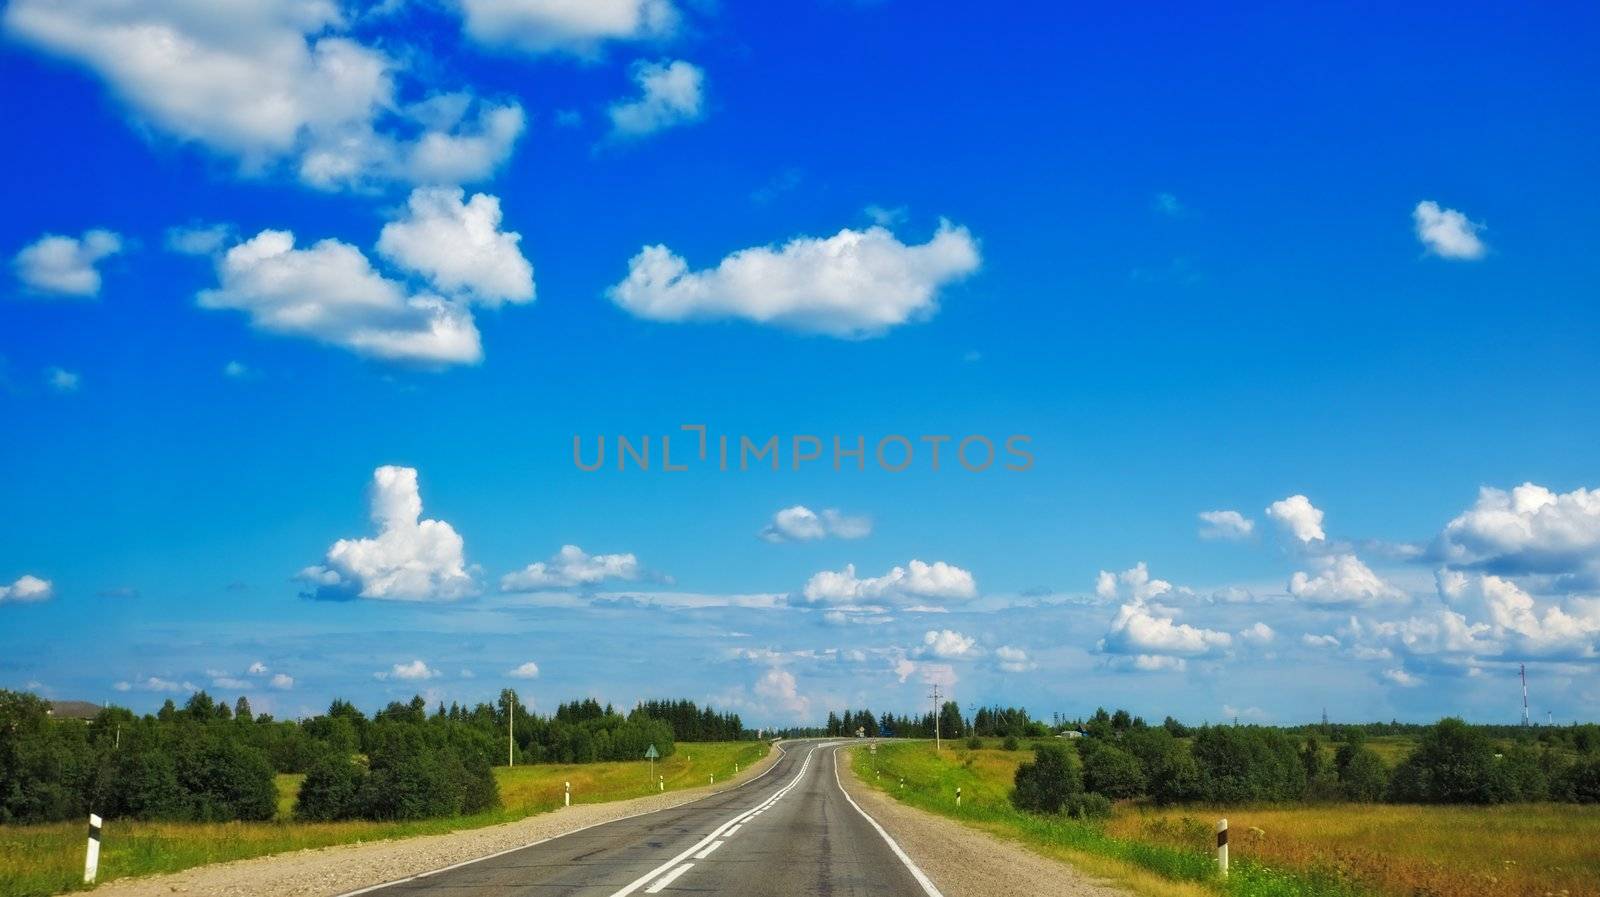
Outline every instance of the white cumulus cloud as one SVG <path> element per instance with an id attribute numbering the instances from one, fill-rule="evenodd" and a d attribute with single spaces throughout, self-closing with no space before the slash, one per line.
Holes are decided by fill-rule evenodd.
<path id="1" fill-rule="evenodd" d="M 77 373 L 58 367 L 51 367 L 46 372 L 46 383 L 55 391 L 61 393 L 70 393 L 78 391 L 81 385 L 81 376 Z"/>
<path id="2" fill-rule="evenodd" d="M 949 629 L 927 631 L 924 636 L 922 650 L 925 654 L 942 659 L 951 659 L 971 657 L 976 651 L 976 639 Z"/>
<path id="3" fill-rule="evenodd" d="M 540 670 L 537 664 L 532 661 L 527 661 L 508 671 L 507 675 L 512 678 L 523 679 L 532 679 L 537 678 L 540 674 Z"/>
<path id="4" fill-rule="evenodd" d="M 1533 483 L 1525 483 L 1510 490 L 1482 487 L 1475 505 L 1448 522 L 1440 538 L 1445 559 L 1453 565 L 1474 567 L 1505 575 L 1536 573 L 1554 574 L 1578 572 L 1600 566 L 1600 490 L 1577 489 L 1563 494 Z"/>
<path id="5" fill-rule="evenodd" d="M 503 302 L 523 303 L 533 300 L 535 292 L 532 267 L 519 249 L 520 234 L 500 230 L 502 215 L 498 198 L 481 192 L 464 201 L 464 191 L 459 188 L 419 188 L 410 195 L 405 216 L 384 226 L 376 247 L 379 254 L 400 268 L 425 276 L 436 289 L 448 295 L 464 295 L 485 305 L 496 306 Z"/>
<path id="6" fill-rule="evenodd" d="M 681 59 L 668 62 L 636 62 L 630 72 L 640 91 L 639 97 L 613 104 L 608 111 L 612 126 L 612 135 L 617 138 L 638 138 L 671 127 L 696 121 L 703 116 L 704 72 L 698 67 Z"/>
<path id="7" fill-rule="evenodd" d="M 402 284 L 377 273 L 359 248 L 330 238 L 298 250 L 292 232 L 267 230 L 227 251 L 217 262 L 219 287 L 202 291 L 196 299 L 203 308 L 241 310 L 250 316 L 253 326 L 272 332 L 309 338 L 381 359 L 439 364 L 474 363 L 481 359 L 480 337 L 472 316 L 464 307 L 434 295 L 412 293 Z"/>
<path id="8" fill-rule="evenodd" d="M 475 593 L 478 586 L 465 567 L 463 540 L 447 522 L 421 518 L 422 506 L 415 468 L 388 465 L 375 469 L 371 494 L 371 516 L 379 532 L 375 538 L 341 539 L 330 548 L 323 564 L 306 568 L 300 575 L 322 597 L 358 596 L 367 599 L 417 601 L 453 600 Z"/>
<path id="9" fill-rule="evenodd" d="M 1237 637 L 1244 642 L 1256 645 L 1263 645 L 1271 643 L 1277 637 L 1275 632 L 1269 625 L 1259 621 L 1239 632 Z"/>
<path id="10" fill-rule="evenodd" d="M 1315 575 L 1302 571 L 1295 572 L 1289 581 L 1288 590 L 1293 597 L 1312 604 L 1335 605 L 1368 605 L 1383 602 L 1397 602 L 1406 600 L 1406 593 L 1383 579 L 1351 553 L 1315 559 L 1319 568 Z"/>
<path id="11" fill-rule="evenodd" d="M 438 671 L 430 667 L 422 659 L 415 659 L 407 663 L 394 663 L 390 670 L 375 673 L 374 677 L 380 680 L 393 679 L 407 681 L 418 681 L 432 679 L 441 675 Z"/>
<path id="12" fill-rule="evenodd" d="M 753 690 L 756 697 L 769 712 L 776 711 L 776 715 L 793 719 L 804 719 L 809 716 L 811 704 L 810 699 L 799 692 L 798 684 L 794 675 L 786 670 L 773 668 L 767 671 L 756 683 Z"/>
<path id="13" fill-rule="evenodd" d="M 1326 539 L 1322 525 L 1323 512 L 1311 504 L 1310 500 L 1304 495 L 1297 494 L 1271 504 L 1266 510 L 1267 515 L 1303 544 Z"/>
<path id="14" fill-rule="evenodd" d="M 53 584 L 49 581 L 30 574 L 24 574 L 9 585 L 0 585 L 0 602 L 27 602 L 44 601 L 50 599 L 54 593 Z"/>
<path id="15" fill-rule="evenodd" d="M 1488 249 L 1478 235 L 1484 226 L 1471 221 L 1462 213 L 1454 209 L 1442 208 L 1437 202 L 1424 200 L 1418 203 L 1412 213 L 1416 236 L 1429 252 L 1446 259 L 1471 260 L 1482 258 Z"/>
<path id="16" fill-rule="evenodd" d="M 91 229 L 78 238 L 48 233 L 18 252 L 13 261 L 13 267 L 18 278 L 29 289 L 42 293 L 68 296 L 93 297 L 98 295 L 102 286 L 102 277 L 96 265 L 102 260 L 123 251 L 122 238 L 114 232 L 102 229 Z"/>
<path id="17" fill-rule="evenodd" d="M 557 53 L 591 59 L 596 57 L 606 42 L 648 40 L 669 37 L 679 24 L 679 13 L 669 0 L 461 0 L 464 29 L 469 37 L 483 44 L 535 53 Z"/>
<path id="18" fill-rule="evenodd" d="M 1003 672 L 1018 673 L 1026 672 L 1036 667 L 1025 649 L 1007 645 L 1002 645 L 995 650 L 995 658 L 998 666 Z"/>
<path id="19" fill-rule="evenodd" d="M 295 680 L 293 677 L 283 673 L 279 673 L 272 675 L 268 684 L 273 688 L 279 690 L 289 690 L 293 688 L 295 684 Z"/>
<path id="20" fill-rule="evenodd" d="M 1382 673 L 1383 678 L 1397 686 L 1409 688 L 1421 685 L 1424 680 L 1400 668 L 1385 669 Z"/>
<path id="21" fill-rule="evenodd" d="M 1146 562 L 1140 561 L 1133 567 L 1119 573 L 1102 570 L 1098 573 L 1096 581 L 1096 596 L 1109 601 L 1119 598 L 1137 603 L 1175 593 L 1174 585 L 1167 581 L 1151 577 Z"/>
<path id="22" fill-rule="evenodd" d="M 845 229 L 828 238 L 798 237 L 780 247 L 766 246 L 741 250 L 726 257 L 713 269 L 691 271 L 686 261 L 663 245 L 647 246 L 630 261 L 628 277 L 608 291 L 611 299 L 632 314 L 652 320 L 674 322 L 696 319 L 736 318 L 838 337 L 868 337 L 934 312 L 939 289 L 977 271 L 980 261 L 977 243 L 966 229 L 944 220 L 928 243 L 907 246 L 882 226 L 859 230 Z"/>
<path id="23" fill-rule="evenodd" d="M 1198 516 L 1202 524 L 1198 534 L 1204 539 L 1227 540 L 1241 540 L 1249 537 L 1254 531 L 1254 521 L 1245 517 L 1237 510 L 1214 510 L 1201 512 Z"/>
<path id="24" fill-rule="evenodd" d="M 1168 609 L 1135 601 L 1121 605 L 1106 635 L 1099 644 L 1099 649 L 1107 653 L 1137 655 L 1200 656 L 1227 650 L 1232 644 L 1234 638 L 1225 632 L 1197 627 L 1176 621 Z"/>
<path id="25" fill-rule="evenodd" d="M 867 601 L 915 599 L 956 600 L 970 599 L 977 594 L 975 579 L 970 572 L 942 561 L 927 563 L 914 559 L 905 567 L 896 566 L 882 576 L 859 578 L 852 563 L 840 571 L 822 571 L 812 576 L 803 589 L 802 596 L 807 603 L 852 605 Z"/>
<path id="26" fill-rule="evenodd" d="M 1581 599 L 1573 600 L 1570 609 L 1551 603 L 1541 608 L 1535 598 L 1509 579 L 1494 575 L 1471 574 L 1445 569 L 1437 573 L 1438 592 L 1447 604 L 1488 625 L 1493 639 L 1513 642 L 1519 654 L 1575 658 L 1595 656 L 1600 650 L 1600 602 Z"/>
<path id="27" fill-rule="evenodd" d="M 848 539 L 862 538 L 870 534 L 872 526 L 870 518 L 863 516 L 846 514 L 836 509 L 825 509 L 819 513 L 799 504 L 779 511 L 774 516 L 773 521 L 758 534 L 764 539 L 773 542 L 804 541 L 817 540 L 829 537 Z"/>
<path id="28" fill-rule="evenodd" d="M 551 559 L 531 564 L 519 571 L 509 573 L 502 577 L 500 584 L 502 591 L 527 591 L 541 589 L 596 585 L 607 580 L 634 580 L 639 578 L 641 571 L 636 557 L 629 553 L 591 555 L 575 545 L 564 545 Z"/>
<path id="29" fill-rule="evenodd" d="M 453 183 L 485 177 L 510 154 L 510 142 L 522 131 L 520 106 L 486 107 L 477 119 L 442 119 L 432 103 L 400 104 L 398 78 L 409 74 L 408 66 L 346 35 L 350 22 L 334 0 L 252 0 L 227 4 L 191 2 L 142 4 L 113 0 L 14 0 L 3 15 L 7 30 L 23 42 L 90 68 L 150 131 L 195 143 L 238 161 L 242 170 L 255 174 L 283 162 L 295 168 L 304 183 L 329 189 L 397 179 L 436 183 L 438 162 L 423 165 L 419 155 L 449 153 L 451 139 L 481 137 L 492 131 L 498 150 L 449 165 Z M 507 139 L 504 119 L 513 108 L 517 126 Z M 455 147 L 459 156 L 471 156 L 471 146 Z"/>

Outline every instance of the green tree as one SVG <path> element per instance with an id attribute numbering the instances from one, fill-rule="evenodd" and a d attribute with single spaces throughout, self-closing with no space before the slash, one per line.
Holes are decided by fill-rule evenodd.
<path id="1" fill-rule="evenodd" d="M 1020 764 L 1015 774 L 1011 801 L 1017 808 L 1031 812 L 1053 814 L 1061 812 L 1071 798 L 1082 792 L 1082 775 L 1076 756 L 1063 745 L 1046 743 L 1034 746 L 1034 760 Z"/>
<path id="2" fill-rule="evenodd" d="M 1514 798 L 1515 788 L 1510 777 L 1497 760 L 1494 747 L 1487 735 L 1457 718 L 1446 718 L 1423 732 L 1418 747 L 1396 770 L 1391 780 L 1391 797 L 1402 802 L 1484 804 L 1503 802 Z"/>
<path id="3" fill-rule="evenodd" d="M 1089 738 L 1081 745 L 1083 785 L 1086 791 L 1102 795 L 1112 801 L 1133 798 L 1145 793 L 1146 779 L 1139 759 L 1132 754 L 1112 744 Z"/>
<path id="4" fill-rule="evenodd" d="M 1389 772 L 1379 756 L 1372 750 L 1357 742 L 1353 745 L 1348 744 L 1341 746 L 1336 757 L 1336 769 L 1341 793 L 1345 800 L 1370 803 L 1381 800 L 1388 785 Z"/>
<path id="5" fill-rule="evenodd" d="M 309 769 L 298 793 L 294 811 L 297 818 L 308 821 L 327 821 L 356 818 L 362 815 L 361 795 L 367 774 L 366 767 L 353 757 L 329 754 L 318 761 Z"/>

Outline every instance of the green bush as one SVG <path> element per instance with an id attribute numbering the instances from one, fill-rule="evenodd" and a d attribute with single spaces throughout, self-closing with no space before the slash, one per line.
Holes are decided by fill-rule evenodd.
<path id="1" fill-rule="evenodd" d="M 968 748 L 976 750 L 982 748 L 983 742 L 981 738 L 977 736 L 972 736 L 968 738 L 966 743 Z"/>
<path id="2" fill-rule="evenodd" d="M 1082 778 L 1077 758 L 1065 746 L 1057 744 L 1041 744 L 1034 747 L 1034 760 L 1020 765 L 1016 771 L 1011 801 L 1019 809 L 1032 812 L 1053 814 L 1061 812 L 1071 797 L 1082 793 Z"/>
<path id="3" fill-rule="evenodd" d="M 130 818 L 150 820 L 188 818 L 188 796 L 178 781 L 175 764 L 171 756 L 158 748 L 131 746 L 117 756 L 111 767 L 109 779 L 101 788 L 103 796 L 100 803 L 107 818 Z"/>
<path id="4" fill-rule="evenodd" d="M 1203 795 L 1200 769 L 1190 750 L 1172 734 L 1172 727 L 1133 729 L 1124 736 L 1123 743 L 1139 760 L 1145 777 L 1147 792 L 1159 804 L 1163 805 L 1201 799 Z"/>
<path id="5" fill-rule="evenodd" d="M 1145 793 L 1146 783 L 1141 763 L 1134 755 L 1112 744 L 1095 740 L 1086 740 L 1080 749 L 1082 758 L 1084 787 L 1086 791 L 1101 795 L 1111 801 L 1132 798 Z"/>
<path id="6" fill-rule="evenodd" d="M 1306 791 L 1306 771 L 1299 752 L 1291 739 L 1279 730 L 1256 727 L 1212 726 L 1196 731 L 1191 750 L 1201 773 L 1201 789 L 1206 800 L 1222 803 L 1262 801 L 1276 802 L 1300 800 Z"/>
<path id="7" fill-rule="evenodd" d="M 1002 742 L 1002 748 L 1006 751 L 1015 751 L 1019 749 L 1020 744 L 1018 738 L 1014 735 L 1007 735 Z"/>
<path id="8" fill-rule="evenodd" d="M 1423 732 L 1418 748 L 1395 771 L 1390 783 L 1389 796 L 1395 801 L 1424 803 L 1489 804 L 1516 799 L 1517 787 L 1510 769 L 1498 761 L 1493 744 L 1485 733 L 1456 718 L 1446 718 Z"/>
<path id="9" fill-rule="evenodd" d="M 331 753 L 311 766 L 299 790 L 294 811 L 297 818 L 308 821 L 328 821 L 360 817 L 362 813 L 360 799 L 367 772 L 365 765 L 352 756 Z"/>
<path id="10" fill-rule="evenodd" d="M 1554 796 L 1558 799 L 1587 804 L 1600 803 L 1600 752 L 1594 752 L 1582 757 L 1559 772 L 1553 785 Z"/>
<path id="11" fill-rule="evenodd" d="M 187 794 L 186 818 L 201 821 L 270 820 L 276 813 L 276 793 L 273 770 L 261 752 L 239 741 L 205 727 L 189 738 L 181 738 L 173 745 L 175 771 L 180 788 Z"/>
<path id="12" fill-rule="evenodd" d="M 1101 794 L 1088 792 L 1070 796 L 1063 808 L 1064 812 L 1075 819 L 1086 820 L 1102 819 L 1109 818 L 1112 813 L 1112 800 Z"/>
<path id="13" fill-rule="evenodd" d="M 1353 746 L 1341 746 L 1335 760 L 1341 795 L 1347 800 L 1357 802 L 1376 802 L 1382 799 L 1388 784 L 1389 773 L 1382 761 L 1374 751 L 1358 744 Z"/>
<path id="14" fill-rule="evenodd" d="M 308 772 L 296 803 L 296 817 L 309 820 L 349 819 L 406 820 L 479 813 L 500 806 L 499 793 L 487 755 L 486 736 L 468 730 L 427 723 L 389 719 L 374 725 L 371 735 L 374 746 L 366 766 L 346 755 L 331 753 L 315 763 Z"/>

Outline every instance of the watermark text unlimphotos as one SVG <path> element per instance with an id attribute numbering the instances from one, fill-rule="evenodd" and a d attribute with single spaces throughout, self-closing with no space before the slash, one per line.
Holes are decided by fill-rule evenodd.
<path id="1" fill-rule="evenodd" d="M 995 438 L 979 434 L 957 436 L 946 434 L 905 435 L 892 433 L 870 441 L 866 436 L 795 434 L 791 436 L 713 433 L 703 424 L 683 424 L 675 434 L 572 436 L 572 455 L 575 466 L 585 472 L 637 470 L 671 472 L 705 469 L 723 471 L 827 469 L 838 471 L 867 469 L 869 464 L 894 474 L 915 468 L 928 470 L 957 469 L 975 473 L 996 470 L 1019 472 L 1032 469 L 1031 436 L 1016 434 Z"/>

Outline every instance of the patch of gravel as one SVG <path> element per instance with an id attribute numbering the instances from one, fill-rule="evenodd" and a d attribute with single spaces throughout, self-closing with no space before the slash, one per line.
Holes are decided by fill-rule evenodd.
<path id="1" fill-rule="evenodd" d="M 776 749 L 728 782 L 639 798 L 598 804 L 582 804 L 528 817 L 516 822 L 443 834 L 313 849 L 197 867 L 176 873 L 115 880 L 93 889 L 94 897 L 171 897 L 172 893 L 211 897 L 332 897 L 352 890 L 388 882 L 572 832 L 577 829 L 640 814 L 675 807 L 736 786 L 765 771 L 782 755 Z"/>
<path id="2" fill-rule="evenodd" d="M 1033 852 L 1019 844 L 907 805 L 861 782 L 852 770 L 840 778 L 849 793 L 898 843 L 946 897 L 1036 897 L 1045 893 L 1054 897 L 1127 897 L 1129 892 L 1090 877 L 1068 865 Z M 851 751 L 841 751 L 840 762 L 849 770 Z"/>

